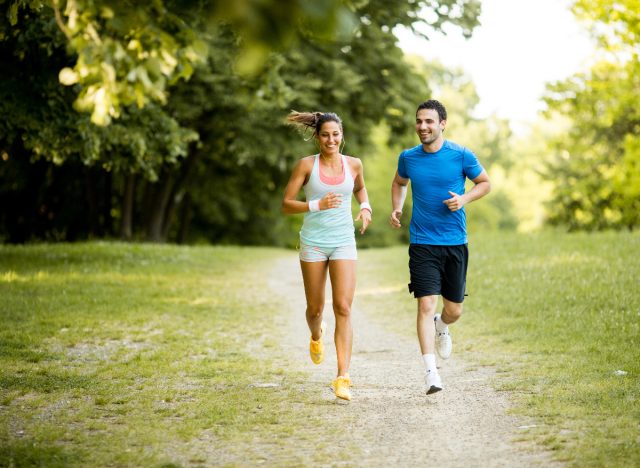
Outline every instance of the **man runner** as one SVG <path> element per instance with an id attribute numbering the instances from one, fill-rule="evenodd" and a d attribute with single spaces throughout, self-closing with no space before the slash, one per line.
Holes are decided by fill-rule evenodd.
<path id="1" fill-rule="evenodd" d="M 486 195 L 491 189 L 489 177 L 474 155 L 470 150 L 444 138 L 447 116 L 445 107 L 438 100 L 428 100 L 418 106 L 416 114 L 416 129 L 421 145 L 403 151 L 399 157 L 397 170 L 392 185 L 392 212 L 389 220 L 392 227 L 401 228 L 400 221 L 408 184 L 412 184 L 413 211 L 410 226 L 410 238 L 409 257 L 410 278 L 409 291 L 413 293 L 418 305 L 417 322 L 418 338 L 426 369 L 425 379 L 427 395 L 440 391 L 443 387 L 436 365 L 435 348 L 442 359 L 448 359 L 453 348 L 448 326 L 460 319 L 465 292 L 468 257 L 465 205 Z M 444 306 L 441 314 L 435 315 L 439 295 L 442 296 Z M 465 194 L 465 182 L 468 177 L 475 185 Z"/>

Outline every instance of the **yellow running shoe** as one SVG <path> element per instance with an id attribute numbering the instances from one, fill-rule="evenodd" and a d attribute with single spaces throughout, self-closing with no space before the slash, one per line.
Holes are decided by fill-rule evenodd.
<path id="1" fill-rule="evenodd" d="M 323 321 L 321 324 L 321 335 L 319 339 L 315 342 L 311 337 L 309 349 L 312 362 L 316 364 L 320 364 L 324 359 L 324 350 L 323 339 L 326 327 L 326 323 Z"/>
<path id="2" fill-rule="evenodd" d="M 336 397 L 346 400 L 351 400 L 351 393 L 349 387 L 351 386 L 351 382 L 348 374 L 345 376 L 340 376 L 335 379 L 332 383 L 332 389 L 334 390 Z"/>

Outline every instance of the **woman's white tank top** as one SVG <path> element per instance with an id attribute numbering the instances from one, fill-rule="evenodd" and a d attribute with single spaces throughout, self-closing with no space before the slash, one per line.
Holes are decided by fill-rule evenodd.
<path id="1" fill-rule="evenodd" d="M 344 170 L 344 179 L 341 183 L 334 185 L 325 183 L 321 180 L 320 173 L 319 154 L 314 157 L 314 164 L 308 182 L 303 186 L 307 202 L 320 199 L 330 192 L 342 194 L 342 203 L 340 207 L 314 212 L 305 212 L 304 220 L 300 235 L 301 242 L 310 245 L 321 247 L 337 247 L 355 244 L 354 225 L 351 210 L 351 203 L 354 186 L 354 181 L 346 156 L 341 156 Z"/>

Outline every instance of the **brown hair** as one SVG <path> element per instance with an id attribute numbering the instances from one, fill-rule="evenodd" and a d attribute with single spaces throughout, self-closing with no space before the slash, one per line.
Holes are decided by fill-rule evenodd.
<path id="1" fill-rule="evenodd" d="M 339 116 L 334 113 L 310 112 L 302 112 L 292 111 L 287 117 L 287 122 L 292 125 L 305 130 L 310 128 L 313 129 L 313 136 L 317 136 L 323 124 L 330 121 L 335 121 L 339 126 L 342 131 L 342 122 Z"/>
<path id="2" fill-rule="evenodd" d="M 422 109 L 427 109 L 436 110 L 438 114 L 440 121 L 447 120 L 447 112 L 443 104 L 436 100 L 428 100 L 419 105 L 416 111 L 416 113 Z"/>

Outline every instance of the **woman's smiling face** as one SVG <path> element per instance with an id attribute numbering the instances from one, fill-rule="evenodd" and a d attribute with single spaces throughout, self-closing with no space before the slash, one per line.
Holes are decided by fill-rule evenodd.
<path id="1" fill-rule="evenodd" d="M 339 124 L 334 121 L 326 121 L 321 127 L 317 136 L 321 152 L 324 154 L 338 153 L 340 145 L 342 141 L 342 130 Z"/>

